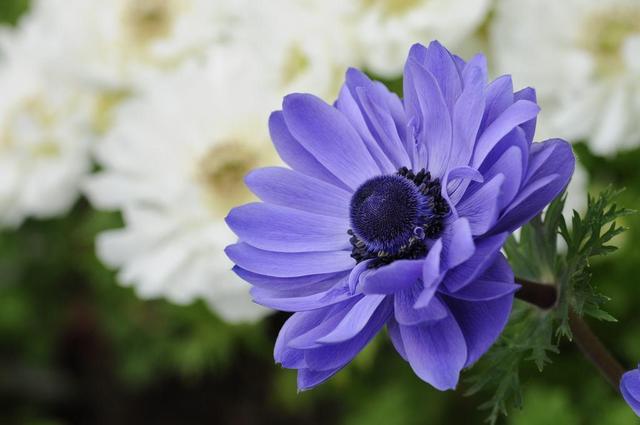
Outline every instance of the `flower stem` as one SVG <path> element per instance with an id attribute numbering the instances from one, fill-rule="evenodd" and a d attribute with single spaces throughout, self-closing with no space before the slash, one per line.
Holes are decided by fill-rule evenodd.
<path id="1" fill-rule="evenodd" d="M 569 320 L 570 326 L 573 336 L 575 342 L 587 359 L 594 365 L 613 387 L 615 391 L 619 391 L 620 380 L 625 371 L 619 362 L 607 349 L 602 342 L 593 332 L 589 327 L 586 322 L 573 311 L 569 312 Z"/>
<path id="2" fill-rule="evenodd" d="M 619 382 L 625 370 L 618 361 L 607 349 L 601 341 L 593 332 L 588 325 L 574 310 L 569 311 L 569 323 L 573 335 L 573 339 L 583 354 L 600 372 L 616 391 L 619 391 Z M 557 290 L 555 285 L 539 283 L 526 280 L 527 279 L 516 278 L 515 281 L 522 286 L 515 296 L 517 298 L 534 305 L 544 310 L 552 309 L 557 304 Z"/>
<path id="3" fill-rule="evenodd" d="M 534 305 L 544 310 L 548 310 L 555 306 L 557 302 L 557 291 L 555 285 L 534 282 L 524 279 L 516 277 L 515 281 L 522 286 L 516 293 L 515 297 Z"/>

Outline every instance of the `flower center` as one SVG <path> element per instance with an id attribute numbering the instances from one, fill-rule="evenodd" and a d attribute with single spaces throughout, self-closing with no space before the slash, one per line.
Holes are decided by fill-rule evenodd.
<path id="1" fill-rule="evenodd" d="M 358 188 L 351 199 L 350 210 L 351 228 L 348 232 L 351 236 L 352 252 L 351 256 L 359 262 L 372 258 L 371 268 L 387 264 L 397 259 L 412 259 L 424 257 L 428 251 L 426 240 L 438 238 L 442 230 L 442 220 L 449 212 L 449 206 L 441 195 L 441 185 L 438 179 L 432 180 L 430 174 L 423 169 L 416 174 L 404 167 L 394 175 L 377 176 L 367 181 Z"/>
<path id="2" fill-rule="evenodd" d="M 56 124 L 60 118 L 57 111 L 42 97 L 36 95 L 25 99 L 7 114 L 7 119 L 0 131 L 0 150 L 11 148 L 33 156 L 41 157 L 56 157 L 60 152 L 60 144 L 56 132 Z"/>
<path id="3" fill-rule="evenodd" d="M 217 145 L 207 151 L 198 164 L 197 176 L 205 195 L 206 201 L 217 215 L 224 216 L 231 207 L 238 204 L 248 202 L 254 199 L 252 195 L 244 184 L 243 179 L 245 175 L 259 164 L 259 153 L 245 145 L 231 140 Z"/>
<path id="4" fill-rule="evenodd" d="M 123 18 L 132 39 L 140 44 L 144 44 L 165 36 L 169 33 L 172 23 L 172 6 L 168 0 L 137 0 L 129 2 L 125 8 Z"/>

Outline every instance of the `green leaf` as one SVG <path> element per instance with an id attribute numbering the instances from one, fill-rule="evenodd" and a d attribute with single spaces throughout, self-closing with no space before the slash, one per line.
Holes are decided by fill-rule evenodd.
<path id="1" fill-rule="evenodd" d="M 492 392 L 492 397 L 480 407 L 489 410 L 488 422 L 494 424 L 501 415 L 506 415 L 509 406 L 520 407 L 522 403 L 522 392 L 520 388 L 520 371 L 531 361 L 540 372 L 551 362 L 550 354 L 559 352 L 558 345 L 562 338 L 572 338 L 568 315 L 573 309 L 579 316 L 586 315 L 602 321 L 617 321 L 602 308 L 609 298 L 599 292 L 592 282 L 591 262 L 594 257 L 607 255 L 617 250 L 613 239 L 626 230 L 617 220 L 635 212 L 631 210 L 620 208 L 613 202 L 620 192 L 609 188 L 595 198 L 589 196 L 587 212 L 582 216 L 574 210 L 570 226 L 566 223 L 562 213 L 566 197 L 560 196 L 550 204 L 545 214 L 535 217 L 521 229 L 519 237 L 510 236 L 503 248 L 516 276 L 529 280 L 556 285 L 558 292 L 557 306 L 551 311 L 541 311 L 537 307 L 518 302 L 507 326 L 499 340 L 480 362 L 470 380 L 471 386 L 468 393 L 472 394 L 481 391 Z M 566 252 L 560 253 L 558 246 L 559 235 L 566 244 Z"/>

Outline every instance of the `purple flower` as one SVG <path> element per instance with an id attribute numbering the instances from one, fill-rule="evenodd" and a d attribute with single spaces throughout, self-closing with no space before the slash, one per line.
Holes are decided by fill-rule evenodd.
<path id="1" fill-rule="evenodd" d="M 629 371 L 624 374 L 620 382 L 620 390 L 627 404 L 632 408 L 636 415 L 640 416 L 640 369 L 634 369 L 636 370 Z"/>
<path id="2" fill-rule="evenodd" d="M 226 220 L 240 240 L 227 248 L 227 255 L 236 263 L 235 272 L 253 285 L 252 294 L 258 304 L 294 313 L 281 330 L 275 346 L 275 359 L 286 368 L 298 369 L 298 387 L 302 390 L 317 386 L 345 366 L 385 325 L 395 348 L 420 378 L 442 391 L 456 387 L 461 370 L 475 362 L 491 346 L 506 324 L 517 287 L 511 270 L 500 250 L 508 235 L 536 215 L 567 186 L 575 164 L 570 146 L 561 140 L 532 143 L 538 109 L 533 88 L 527 88 L 514 93 L 509 75 L 488 83 L 485 56 L 479 55 L 466 63 L 435 41 L 428 47 L 413 45 L 405 66 L 403 101 L 356 69 L 349 69 L 337 102 L 332 106 L 309 94 L 291 94 L 284 99 L 282 111 L 272 113 L 269 124 L 272 140 L 282 159 L 292 168 L 260 168 L 246 178 L 247 185 L 262 201 L 233 209 Z"/>

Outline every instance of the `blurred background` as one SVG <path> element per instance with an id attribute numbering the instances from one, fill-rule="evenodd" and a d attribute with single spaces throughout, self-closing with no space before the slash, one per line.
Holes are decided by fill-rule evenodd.
<path id="1" fill-rule="evenodd" d="M 229 272 L 231 266 L 221 250 L 234 239 L 222 221 L 230 207 L 250 200 L 241 177 L 255 166 L 279 163 L 268 141 L 267 118 L 289 91 L 311 92 L 333 102 L 348 66 L 360 67 L 400 94 L 403 62 L 410 44 L 437 39 L 466 60 L 479 51 L 486 53 L 493 77 L 512 73 L 514 87 L 535 86 L 542 109 L 536 138 L 563 137 L 572 142 L 581 164 L 569 189 L 569 208 L 584 209 L 587 192 L 595 193 L 607 186 L 626 187 L 619 204 L 640 210 L 640 2 L 636 0 L 352 0 L 0 0 L 0 423 L 5 424 L 377 424 L 482 424 L 487 412 L 477 409 L 492 394 L 463 395 L 469 384 L 463 379 L 457 392 L 440 393 L 418 379 L 381 334 L 345 370 L 314 391 L 297 394 L 295 372 L 275 366 L 272 357 L 273 342 L 286 316 L 252 305 L 247 288 Z M 506 424 L 634 424 L 638 419 L 572 345 L 564 344 L 541 375 L 532 363 L 523 371 L 524 407 L 500 421 Z M 594 265 L 594 282 L 613 300 L 606 306 L 619 323 L 592 323 L 597 333 L 630 369 L 640 357 L 640 296 L 638 284 L 640 217 L 629 217 L 625 224 L 631 229 L 616 241 L 622 249 Z"/>

